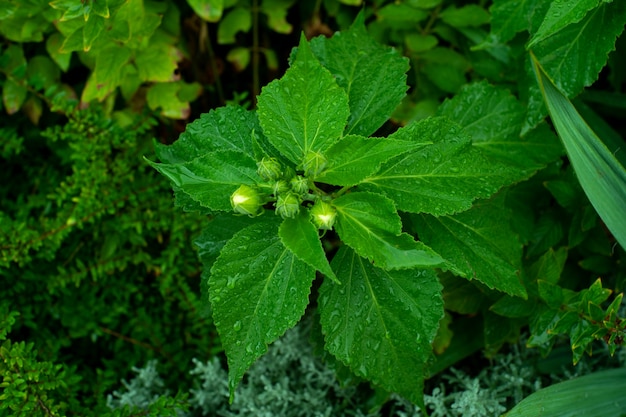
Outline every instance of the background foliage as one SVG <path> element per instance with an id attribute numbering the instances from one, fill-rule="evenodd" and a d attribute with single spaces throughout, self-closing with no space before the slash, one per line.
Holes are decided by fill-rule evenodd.
<path id="1" fill-rule="evenodd" d="M 370 36 L 384 44 L 394 46 L 409 59 L 408 95 L 379 133 L 385 136 L 403 125 L 434 115 L 451 117 L 480 145 L 480 138 L 495 132 L 506 143 L 506 133 L 542 131 L 536 143 L 546 143 L 550 128 L 542 120 L 547 113 L 527 51 L 529 47 L 557 86 L 572 100 L 598 136 L 623 142 L 624 68 L 626 6 L 620 1 L 579 1 L 565 14 L 553 2 L 415 0 L 411 1 L 261 1 L 33 0 L 25 1 L 0 0 L 0 85 L 2 89 L 0 200 L 0 375 L 0 415 L 136 415 L 131 407 L 121 409 L 120 381 L 157 358 L 163 389 L 139 405 L 152 414 L 175 415 L 189 407 L 202 415 L 190 370 L 199 375 L 212 362 L 216 373 L 221 344 L 200 289 L 201 266 L 193 242 L 210 218 L 172 205 L 169 184 L 143 161 L 142 156 L 153 156 L 153 139 L 170 144 L 192 119 L 228 101 L 253 107 L 261 85 L 282 74 L 301 30 L 309 37 L 348 29 L 362 7 Z M 528 344 L 547 354 L 566 334 L 576 362 L 604 336 L 614 351 L 623 341 L 623 314 L 616 313 L 626 281 L 625 255 L 589 204 L 566 158 L 555 158 L 545 169 L 493 200 L 478 202 L 492 215 L 515 220 L 487 243 L 470 231 L 489 227 L 458 216 L 411 215 L 406 221 L 419 226 L 420 238 L 459 261 L 456 267 L 469 277 L 480 272 L 480 262 L 472 261 L 472 251 L 437 232 L 462 224 L 463 241 L 496 249 L 502 274 L 520 271 L 529 300 L 495 292 L 485 283 L 440 273 L 446 312 L 433 348 L 438 355 L 430 370 L 434 375 L 456 363 L 476 371 L 481 349 L 489 356 L 529 328 Z M 329 387 L 333 404 L 345 403 L 345 410 L 365 413 L 383 403 L 387 394 L 363 385 L 347 394 Z M 359 382 L 341 364 L 326 358 L 344 384 Z M 330 381 L 331 375 L 317 367 L 303 367 L 304 374 Z M 480 117 L 490 117 L 491 125 L 476 124 Z M 560 148 L 548 146 L 546 152 L 561 153 Z M 267 360 L 287 360 L 283 353 Z M 352 404 L 367 404 L 361 412 Z M 426 391 L 438 384 L 434 378 Z"/>

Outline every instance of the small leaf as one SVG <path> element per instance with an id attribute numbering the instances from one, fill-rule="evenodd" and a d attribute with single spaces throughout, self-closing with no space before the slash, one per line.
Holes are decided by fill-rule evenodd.
<path id="1" fill-rule="evenodd" d="M 158 83 L 153 85 L 149 88 L 146 96 L 148 105 L 152 110 L 161 109 L 161 114 L 166 117 L 174 119 L 188 119 L 190 112 L 190 106 L 188 101 L 182 101 L 179 94 L 184 85 L 184 82 L 175 82 L 173 83 Z M 197 82 L 188 86 L 194 87 L 197 96 L 201 91 L 201 87 Z"/>
<path id="2" fill-rule="evenodd" d="M 444 22 L 456 28 L 480 26 L 490 22 L 490 14 L 483 8 L 478 5 L 473 4 L 458 8 L 451 6 L 445 9 L 439 16 Z"/>
<path id="3" fill-rule="evenodd" d="M 347 92 L 349 99 L 350 114 L 345 131 L 345 135 L 352 134 L 367 136 L 373 134 L 387 120 L 406 94 L 406 73 L 409 67 L 408 60 L 392 49 L 377 42 L 366 32 L 363 13 L 360 13 L 348 31 L 342 31 L 329 39 L 322 37 L 314 38 L 311 42 L 311 48 L 320 61 L 335 77 L 338 85 Z"/>
<path id="4" fill-rule="evenodd" d="M 322 328 L 325 338 L 326 349 L 350 368 L 356 374 L 367 379 L 389 391 L 396 392 L 418 404 L 423 404 L 422 395 L 426 361 L 431 357 L 431 344 L 437 332 L 439 322 L 444 314 L 441 287 L 434 272 L 430 270 L 387 271 L 377 268 L 365 261 L 350 249 L 344 246 L 339 249 L 332 262 L 332 266 L 341 281 L 341 286 L 327 280 L 321 284 L 318 301 Z"/>
<path id="5" fill-rule="evenodd" d="M 319 237 L 317 228 L 310 222 L 308 210 L 301 210 L 299 214 L 294 218 L 285 218 L 279 228 L 279 236 L 283 245 L 293 252 L 298 258 L 310 266 L 314 268 L 337 283 L 339 283 L 327 260 Z"/>
<path id="6" fill-rule="evenodd" d="M 94 15 L 89 20 L 85 22 L 85 26 L 83 28 L 83 51 L 88 52 L 91 48 L 93 44 L 99 37 L 105 26 L 105 20 L 102 16 Z"/>
<path id="7" fill-rule="evenodd" d="M 302 35 L 295 61 L 282 78 L 274 81 L 264 87 L 258 99 L 258 116 L 264 133 L 275 148 L 295 164 L 300 164 L 309 151 L 323 152 L 341 137 L 349 114 L 348 101 L 346 94 L 337 84 L 332 76 L 313 55 L 304 35 Z"/>
<path id="8" fill-rule="evenodd" d="M 91 86 L 92 90 L 85 89 L 82 98 L 82 102 L 88 102 L 96 98 L 102 100 L 115 90 L 121 84 L 124 68 L 128 63 L 132 55 L 131 49 L 113 44 L 100 50 L 96 58 L 96 62 L 94 70 L 90 78 Z"/>
<path id="9" fill-rule="evenodd" d="M 146 48 L 136 51 L 134 61 L 140 79 L 144 82 L 150 81 L 155 82 L 170 82 L 176 80 L 175 72 L 177 69 L 178 63 L 182 58 L 182 52 L 172 44 L 172 40 L 165 36 L 158 36 L 155 34 Z"/>
<path id="10" fill-rule="evenodd" d="M 248 33 L 252 25 L 252 11 L 243 7 L 236 7 L 229 11 L 219 23 L 218 28 L 218 44 L 229 44 L 237 42 L 235 38 L 238 32 Z"/>
<path id="11" fill-rule="evenodd" d="M 223 11 L 224 5 L 224 0 L 187 0 L 187 3 L 193 8 L 194 12 L 204 20 L 211 22 L 217 22 L 221 19 Z"/>
<path id="12" fill-rule="evenodd" d="M 268 20 L 268 26 L 277 33 L 287 34 L 291 33 L 293 28 L 291 24 L 288 23 L 286 19 L 288 11 L 295 2 L 295 0 L 263 0 L 261 4 L 261 12 L 267 16 Z"/>
<path id="13" fill-rule="evenodd" d="M 175 164 L 159 164 L 149 161 L 150 165 L 162 174 L 169 178 L 175 185 L 204 207 L 214 210 L 223 211 L 232 211 L 230 196 L 243 184 L 254 185 L 262 180 L 257 176 L 257 168 L 256 161 L 249 156 L 237 151 L 222 151 L 209 153 L 185 163 Z"/>
<path id="14" fill-rule="evenodd" d="M 377 171 L 381 164 L 394 157 L 427 144 L 406 141 L 380 138 L 367 138 L 349 134 L 333 145 L 327 152 L 327 166 L 315 179 L 320 182 L 336 185 L 347 186 L 354 186 L 369 175 Z"/>
<path id="15" fill-rule="evenodd" d="M 250 365 L 267 351 L 267 346 L 296 324 L 304 313 L 309 301 L 310 288 L 315 276 L 314 269 L 298 259 L 293 253 L 283 246 L 277 234 L 278 228 L 276 217 L 270 220 L 258 222 L 236 233 L 233 237 L 223 248 L 220 255 L 214 264 L 209 279 L 209 297 L 213 310 L 213 318 L 226 354 L 229 368 L 229 388 L 232 401 L 236 387 Z"/>
<path id="16" fill-rule="evenodd" d="M 416 242 L 410 235 L 403 233 L 400 218 L 392 201 L 379 194 L 363 192 L 355 192 L 336 198 L 333 203 L 337 210 L 337 221 L 335 227 L 343 242 L 354 249 L 358 254 L 371 260 L 378 266 L 385 269 L 399 269 L 419 267 L 434 267 L 442 265 L 443 259 L 431 249 L 421 242 Z"/>
<path id="17" fill-rule="evenodd" d="M 11 79 L 6 79 L 3 84 L 2 88 L 3 102 L 7 114 L 11 115 L 16 113 L 20 109 L 26 98 L 28 91 L 25 87 L 16 83 Z"/>

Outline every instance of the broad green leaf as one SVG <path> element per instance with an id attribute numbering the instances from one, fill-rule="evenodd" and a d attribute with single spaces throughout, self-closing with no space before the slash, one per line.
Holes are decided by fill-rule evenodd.
<path id="1" fill-rule="evenodd" d="M 623 394 L 626 390 L 626 368 L 621 368 L 601 371 L 552 385 L 542 389 L 528 396 L 502 417 L 522 417 L 543 415 L 554 417 L 572 417 L 576 416 L 597 417 L 618 416 L 626 414 L 626 398 Z"/>
<path id="2" fill-rule="evenodd" d="M 393 27 L 400 28 L 409 28 L 413 27 L 420 22 L 427 19 L 430 15 L 427 11 L 418 9 L 405 3 L 390 3 L 377 10 L 376 13 L 378 20 L 384 21 Z"/>
<path id="3" fill-rule="evenodd" d="M 132 52 L 128 48 L 113 44 L 100 50 L 96 58 L 96 62 L 94 70 L 88 82 L 90 88 L 86 87 L 82 97 L 82 102 L 88 102 L 96 98 L 102 100 L 116 89 L 121 83 L 124 68 L 131 59 Z"/>
<path id="4" fill-rule="evenodd" d="M 456 93 L 461 87 L 467 83 L 466 72 L 470 70 L 471 65 L 465 56 L 449 48 L 440 47 L 436 47 L 421 54 L 421 59 L 424 63 L 422 69 L 424 73 L 437 87 L 446 92 L 452 93 Z"/>
<path id="5" fill-rule="evenodd" d="M 218 28 L 218 44 L 228 44 L 237 42 L 235 36 L 236 36 L 238 32 L 249 32 L 252 25 L 252 12 L 250 9 L 242 7 L 236 7 L 229 11 L 219 23 Z"/>
<path id="6" fill-rule="evenodd" d="M 15 82 L 11 79 L 7 79 L 3 81 L 2 90 L 2 98 L 5 109 L 7 114 L 11 115 L 16 113 L 21 107 L 25 100 L 28 93 L 27 88 Z"/>
<path id="7" fill-rule="evenodd" d="M 367 379 L 389 391 L 396 392 L 414 402 L 423 405 L 422 396 L 425 365 L 431 355 L 431 344 L 436 334 L 439 323 L 444 314 L 441 287 L 433 270 L 417 269 L 398 271 L 385 271 L 370 264 L 346 246 L 339 249 L 332 262 L 332 267 L 343 284 L 339 285 L 327 280 L 322 283 L 319 292 L 318 302 L 326 348 L 356 374 Z"/>
<path id="8" fill-rule="evenodd" d="M 253 156 L 252 141 L 252 132 L 261 130 L 254 112 L 246 110 L 239 106 L 230 105 L 218 108 L 202 114 L 199 118 L 187 125 L 186 129 L 172 145 L 168 146 L 156 143 L 156 152 L 159 159 L 163 162 L 174 164 L 188 161 L 211 152 L 222 150 L 239 151 L 251 157 Z"/>
<path id="9" fill-rule="evenodd" d="M 511 295 L 526 298 L 527 294 L 521 279 L 521 271 L 522 245 L 510 226 L 511 212 L 505 208 L 503 198 L 498 198 L 492 201 L 482 201 L 477 203 L 469 210 L 459 214 L 435 217 L 430 215 L 414 215 L 410 218 L 415 222 L 416 232 L 422 241 L 440 254 L 455 273 L 471 280 L 478 280 L 492 289 L 496 289 Z"/>
<path id="10" fill-rule="evenodd" d="M 261 181 L 257 174 L 256 161 L 247 155 L 236 151 L 221 151 L 205 154 L 188 162 L 178 164 L 156 163 L 148 161 L 156 170 L 167 177 L 178 187 L 201 205 L 213 210 L 224 211 L 231 211 L 230 195 L 243 184 L 253 185 Z"/>
<path id="11" fill-rule="evenodd" d="M 51 7 L 62 11 L 63 14 L 60 20 L 65 21 L 77 18 L 78 17 L 85 17 L 88 16 L 91 5 L 88 3 L 83 1 L 69 0 L 56 0 L 49 3 Z"/>
<path id="12" fill-rule="evenodd" d="M 217 22 L 221 19 L 223 11 L 224 4 L 224 0 L 187 0 L 187 3 L 191 6 L 195 13 L 203 19 L 209 22 Z"/>
<path id="13" fill-rule="evenodd" d="M 101 16 L 95 15 L 85 22 L 85 26 L 83 28 L 83 41 L 82 50 L 86 52 L 90 51 L 93 44 L 100 36 L 105 27 L 105 19 Z"/>
<path id="14" fill-rule="evenodd" d="M 354 192 L 337 198 L 332 202 L 337 210 L 337 222 L 334 227 L 344 243 L 353 248 L 359 255 L 369 259 L 378 266 L 387 270 L 421 267 L 434 267 L 441 266 L 444 261 L 439 255 L 421 242 L 417 242 L 409 235 L 402 232 L 401 220 L 392 201 L 379 194 L 364 192 Z"/>
<path id="15" fill-rule="evenodd" d="M 46 50 L 50 56 L 61 69 L 66 72 L 69 68 L 72 54 L 70 53 L 65 53 L 61 52 L 62 41 L 63 39 L 59 33 L 55 33 L 50 35 L 46 41 Z"/>
<path id="16" fill-rule="evenodd" d="M 405 140 L 399 140 L 379 138 L 368 138 L 349 134 L 333 145 L 327 152 L 327 167 L 314 179 L 320 182 L 334 185 L 349 186 L 357 184 L 362 180 L 379 169 L 381 164 L 394 157 L 427 144 L 412 142 Z"/>
<path id="17" fill-rule="evenodd" d="M 37 55 L 28 60 L 27 76 L 29 84 L 37 90 L 46 89 L 59 83 L 60 77 L 60 70 L 50 58 L 42 55 Z"/>
<path id="18" fill-rule="evenodd" d="M 534 170 L 544 167 L 548 163 L 558 159 L 562 153 L 562 148 L 556 136 L 550 131 L 546 125 L 542 125 L 520 138 L 521 129 L 524 122 L 525 110 L 521 103 L 508 91 L 491 85 L 486 82 L 480 82 L 467 85 L 453 98 L 445 101 L 438 110 L 438 114 L 456 122 L 462 127 L 462 131 L 470 137 L 474 145 L 482 150 L 484 154 L 491 158 L 523 169 Z"/>
<path id="19" fill-rule="evenodd" d="M 217 213 L 194 241 L 198 249 L 198 255 L 203 263 L 204 267 L 208 272 L 217 258 L 225 244 L 237 233 L 241 230 L 253 224 L 258 223 L 258 219 L 247 216 L 242 216 L 231 213 Z"/>
<path id="20" fill-rule="evenodd" d="M 615 48 L 616 38 L 623 32 L 626 21 L 626 1 L 614 1 L 610 3 L 602 3 L 596 8 L 588 12 L 582 20 L 567 26 L 553 35 L 533 45 L 532 51 L 539 62 L 558 88 L 568 97 L 573 97 L 581 92 L 583 88 L 595 82 L 601 69 L 605 66 L 609 52 Z M 528 86 L 528 113 L 525 130 L 534 126 L 546 116 L 546 109 L 541 98 L 541 92 L 534 79 L 533 65 L 530 61 L 527 65 Z"/>
<path id="21" fill-rule="evenodd" d="M 536 21 L 545 14 L 545 9 L 549 6 L 549 2 L 541 0 L 494 0 L 490 8 L 491 16 L 491 36 L 499 43 L 504 43 L 512 39 L 516 33 L 526 30 L 532 30 L 531 26 L 532 22 Z"/>
<path id="22" fill-rule="evenodd" d="M 160 83 L 154 84 L 148 89 L 147 98 L 148 105 L 152 110 L 161 109 L 161 114 L 166 117 L 174 119 L 188 119 L 190 112 L 190 107 L 189 100 L 185 100 L 180 97 L 181 90 L 186 89 L 192 89 L 196 98 L 202 91 L 201 86 L 197 83 L 187 84 L 181 81 L 169 83 Z"/>
<path id="23" fill-rule="evenodd" d="M 362 12 L 356 19 L 349 30 L 340 32 L 331 38 L 318 37 L 311 41 L 311 48 L 320 61 L 336 78 L 337 83 L 347 92 L 349 98 L 350 116 L 344 133 L 365 136 L 373 134 L 390 116 L 395 108 L 399 105 L 407 90 L 406 73 L 409 68 L 408 60 L 392 49 L 378 43 L 366 32 Z"/>
<path id="24" fill-rule="evenodd" d="M 299 259 L 319 271 L 326 276 L 339 283 L 329 264 L 323 249 L 321 243 L 317 228 L 311 223 L 308 210 L 302 210 L 297 217 L 284 219 L 279 228 L 279 236 L 283 245 L 293 252 Z"/>
<path id="25" fill-rule="evenodd" d="M 553 122 L 558 133 L 566 149 L 568 156 L 583 189 L 597 212 L 621 246 L 626 250 L 626 217 L 623 212 L 626 205 L 626 169 L 615 156 L 588 126 L 565 95 L 557 88 L 539 63 L 533 59 L 538 80 Z"/>
<path id="26" fill-rule="evenodd" d="M 140 78 L 143 82 L 170 82 L 176 79 L 175 73 L 178 63 L 182 57 L 182 52 L 173 45 L 174 40 L 162 32 L 156 32 L 147 47 L 140 49 L 135 52 L 134 62 Z"/>
<path id="27" fill-rule="evenodd" d="M 479 26 L 490 22 L 490 14 L 483 8 L 476 4 L 472 4 L 457 8 L 455 6 L 451 6 L 445 9 L 439 16 L 444 22 L 456 28 Z"/>
<path id="28" fill-rule="evenodd" d="M 570 24 L 579 22 L 588 12 L 599 5 L 600 0 L 574 0 L 569 2 L 557 1 L 551 2 L 550 6 L 539 28 L 532 38 L 529 42 L 528 47 L 531 48 L 539 42 L 553 35 L 565 27 Z"/>
<path id="29" fill-rule="evenodd" d="M 394 201 L 399 210 L 416 213 L 429 213 L 436 216 L 468 210 L 475 199 L 489 197 L 502 187 L 524 179 L 529 175 L 526 171 L 488 159 L 481 152 L 462 131 L 458 125 L 440 117 L 424 120 L 404 127 L 401 134 L 417 138 L 421 141 L 434 143 L 385 162 L 379 171 L 369 176 L 358 185 L 365 190 L 384 194 Z"/>
<path id="30" fill-rule="evenodd" d="M 347 121 L 349 112 L 347 95 L 337 84 L 334 78 L 319 62 L 312 53 L 304 35 L 302 35 L 295 61 L 282 78 L 272 82 L 263 88 L 258 100 L 258 116 L 265 135 L 273 146 L 296 165 L 301 163 L 308 151 L 323 152 L 341 137 Z"/>
<path id="31" fill-rule="evenodd" d="M 229 368 L 229 387 L 232 400 L 237 385 L 250 365 L 267 351 L 267 346 L 296 324 L 304 313 L 309 301 L 310 288 L 315 276 L 315 270 L 299 259 L 283 245 L 277 234 L 278 230 L 277 219 L 272 218 L 271 221 L 262 221 L 241 230 L 223 247 L 220 255 L 212 267 L 209 279 L 209 297 L 213 310 L 213 318 L 226 354 Z"/>

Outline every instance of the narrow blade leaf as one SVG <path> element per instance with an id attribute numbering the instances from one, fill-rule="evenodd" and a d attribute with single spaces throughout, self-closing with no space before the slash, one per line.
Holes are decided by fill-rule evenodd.
<path id="1" fill-rule="evenodd" d="M 565 148 L 582 188 L 597 212 L 622 247 L 626 250 L 626 170 L 611 151 L 585 122 L 565 95 L 558 89 L 547 75 L 538 61 L 532 57 L 537 78 L 552 120 Z"/>
<path id="2" fill-rule="evenodd" d="M 315 275 L 314 270 L 295 256 L 291 251 L 284 247 L 278 236 L 278 221 L 269 221 L 254 224 L 238 232 L 223 248 L 211 271 L 209 279 L 209 297 L 213 310 L 213 317 L 226 354 L 229 368 L 229 387 L 232 399 L 237 385 L 250 365 L 267 351 L 267 346 L 296 324 L 304 313 L 309 301 L 310 288 Z"/>
<path id="3" fill-rule="evenodd" d="M 431 344 L 435 336 L 440 319 L 444 316 L 441 287 L 433 270 L 386 271 L 375 267 L 344 245 L 332 261 L 333 268 L 342 280 L 341 286 L 325 280 L 320 289 L 319 308 L 323 333 L 327 350 L 348 366 L 358 375 L 367 379 L 389 391 L 396 392 L 414 402 L 423 405 L 422 396 L 425 364 L 431 355 Z"/>

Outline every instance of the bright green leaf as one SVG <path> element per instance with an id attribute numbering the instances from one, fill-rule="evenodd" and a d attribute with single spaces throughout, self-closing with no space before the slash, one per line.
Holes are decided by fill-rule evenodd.
<path id="1" fill-rule="evenodd" d="M 203 19 L 209 22 L 217 22 L 221 19 L 223 11 L 223 6 L 224 0 L 187 0 L 187 2 L 193 9 L 195 13 Z"/>
<path id="2" fill-rule="evenodd" d="M 600 0 L 574 0 L 569 2 L 557 1 L 551 2 L 550 6 L 539 28 L 532 38 L 529 42 L 528 47 L 531 48 L 536 44 L 561 30 L 565 27 L 570 24 L 579 22 L 591 10 L 599 5 Z"/>
<path id="3" fill-rule="evenodd" d="M 470 210 L 451 216 L 415 215 L 411 217 L 415 223 L 416 231 L 422 241 L 439 253 L 456 273 L 470 280 L 478 280 L 492 289 L 496 289 L 518 297 L 526 298 L 527 294 L 521 279 L 522 245 L 510 226 L 511 212 L 505 208 L 503 198 L 490 201 L 482 201 L 474 205 Z"/>
<path id="4" fill-rule="evenodd" d="M 490 160 L 483 155 L 479 149 L 471 144 L 469 138 L 463 134 L 459 126 L 443 118 L 431 118 L 406 126 L 393 135 L 417 138 L 421 141 L 434 143 L 390 160 L 382 165 L 381 169 L 361 182 L 359 188 L 384 194 L 393 200 L 400 210 L 416 213 L 429 213 L 437 216 L 467 210 L 475 199 L 489 197 L 502 187 L 524 179 L 529 175 L 526 171 Z"/>
<path id="5" fill-rule="evenodd" d="M 105 19 L 98 15 L 94 15 L 86 22 L 83 28 L 83 51 L 88 52 L 91 48 L 93 44 L 99 37 L 105 26 Z"/>
<path id="6" fill-rule="evenodd" d="M 198 255 L 207 271 L 209 270 L 219 255 L 225 244 L 237 233 L 241 230 L 253 224 L 258 223 L 258 219 L 247 216 L 242 216 L 231 213 L 217 213 L 194 241 L 194 243 L 198 248 Z"/>
<path id="7" fill-rule="evenodd" d="M 427 51 L 435 47 L 438 43 L 438 38 L 432 35 L 424 35 L 417 33 L 410 33 L 405 36 L 405 43 L 408 49 L 412 50 L 411 51 L 419 53 Z"/>
<path id="8" fill-rule="evenodd" d="M 400 218 L 392 201 L 379 194 L 363 192 L 355 192 L 336 198 L 333 202 L 338 216 L 335 228 L 344 243 L 351 247 L 360 255 L 371 260 L 378 266 L 385 269 L 399 269 L 419 267 L 434 267 L 442 265 L 443 259 L 431 249 L 420 242 L 416 242 L 410 235 L 403 233 Z"/>
<path id="9" fill-rule="evenodd" d="M 300 164 L 309 151 L 322 152 L 339 139 L 345 127 L 349 112 L 347 95 L 337 84 L 334 78 L 319 62 L 313 55 L 304 35 L 302 35 L 295 61 L 282 78 L 272 82 L 263 88 L 258 100 L 258 116 L 264 133 L 275 148 L 295 164 Z"/>
<path id="10" fill-rule="evenodd" d="M 183 82 L 175 82 L 173 83 L 160 83 L 152 85 L 149 89 L 147 95 L 147 101 L 148 105 L 151 109 L 155 110 L 160 108 L 163 116 L 175 119 L 188 119 L 190 112 L 190 107 L 189 102 L 181 99 L 179 95 L 180 91 L 183 86 Z M 194 83 L 193 86 L 197 95 L 201 93 L 201 87 L 198 83 Z"/>
<path id="11" fill-rule="evenodd" d="M 342 247 L 333 259 L 332 266 L 342 283 L 338 285 L 328 280 L 324 281 L 319 291 L 318 303 L 327 350 L 349 367 L 352 371 L 389 391 L 396 392 L 418 404 L 422 404 L 422 394 L 425 365 L 431 354 L 431 344 L 436 334 L 439 323 L 444 314 L 441 287 L 434 272 L 429 270 L 386 271 L 373 266 L 347 247 Z"/>
<path id="12" fill-rule="evenodd" d="M 88 82 L 91 84 L 91 90 L 86 87 L 82 97 L 82 101 L 88 102 L 96 98 L 102 100 L 111 93 L 121 84 L 124 68 L 130 60 L 132 52 L 127 48 L 113 44 L 100 50 L 96 58 L 96 62 L 94 70 Z"/>
<path id="13" fill-rule="evenodd" d="M 427 144 L 406 141 L 380 138 L 369 138 L 353 135 L 347 135 L 327 150 L 327 167 L 316 177 L 316 181 L 334 185 L 349 186 L 357 184 L 369 175 L 377 171 L 382 163 L 396 156 Z"/>
<path id="14" fill-rule="evenodd" d="M 626 250 L 626 217 L 623 212 L 626 205 L 626 169 L 615 156 L 587 125 L 567 98 L 555 85 L 538 62 L 534 60 L 537 77 L 553 122 L 562 141 L 582 187 L 595 209 L 622 247 Z"/>
<path id="15" fill-rule="evenodd" d="M 534 0 L 494 0 L 490 10 L 492 16 L 491 21 L 491 36 L 495 38 L 499 43 L 504 43 L 512 39 L 516 33 L 526 30 L 531 30 L 530 26 L 532 22 L 537 20 L 536 16 L 543 16 L 545 9 L 549 6 L 550 2 Z"/>
<path id="16" fill-rule="evenodd" d="M 268 17 L 268 26 L 273 30 L 279 33 L 286 34 L 291 33 L 293 28 L 291 24 L 288 23 L 286 19 L 288 11 L 295 2 L 295 0 L 262 0 L 260 11 Z"/>
<path id="17" fill-rule="evenodd" d="M 148 161 L 156 170 L 167 177 L 178 187 L 203 206 L 213 210 L 226 211 L 232 211 L 230 199 L 231 194 L 243 184 L 253 185 L 261 181 L 256 172 L 257 170 L 256 161 L 249 156 L 240 152 L 232 151 L 219 151 L 202 155 L 186 163 L 174 164 L 159 164 Z"/>
<path id="18" fill-rule="evenodd" d="M 293 253 L 283 246 L 277 234 L 276 219 L 272 221 L 256 223 L 238 232 L 223 248 L 220 255 L 212 267 L 209 279 L 209 297 L 213 310 L 213 318 L 228 360 L 229 374 L 229 386 L 232 400 L 237 385 L 250 365 L 267 351 L 267 346 L 296 324 L 304 313 L 309 301 L 310 288 L 315 276 L 314 269 L 298 259 Z"/>
<path id="19" fill-rule="evenodd" d="M 409 67 L 408 60 L 392 49 L 378 43 L 367 33 L 363 20 L 363 14 L 360 14 L 350 28 L 331 38 L 318 37 L 311 41 L 311 48 L 320 61 L 335 77 L 338 84 L 347 92 L 349 99 L 350 115 L 345 133 L 366 136 L 373 134 L 389 117 L 405 95 L 407 89 L 406 80 L 406 73 Z"/>
<path id="20" fill-rule="evenodd" d="M 175 71 L 177 70 L 178 63 L 182 58 L 182 52 L 175 47 L 168 35 L 163 34 L 157 37 L 158 32 L 152 37 L 148 46 L 135 52 L 134 62 L 140 78 L 143 82 L 170 82 L 176 79 Z"/>
<path id="21" fill-rule="evenodd" d="M 235 37 L 238 32 L 248 33 L 252 25 L 252 13 L 250 9 L 242 7 L 236 7 L 228 12 L 219 23 L 218 28 L 218 44 L 228 44 L 235 43 L 236 41 Z"/>
<path id="22" fill-rule="evenodd" d="M 317 228 L 311 223 L 308 210 L 301 210 L 299 214 L 294 218 L 285 218 L 279 228 L 279 236 L 283 245 L 293 252 L 298 258 L 307 264 L 338 283 L 337 278 L 331 268 L 323 250 Z"/>
<path id="23" fill-rule="evenodd" d="M 384 6 L 376 11 L 376 15 L 379 20 L 384 21 L 391 25 L 399 25 L 403 27 L 409 27 L 426 19 L 430 14 L 426 11 L 415 8 L 403 3 L 392 3 Z"/>

